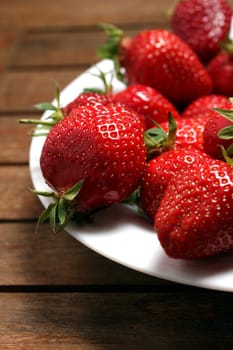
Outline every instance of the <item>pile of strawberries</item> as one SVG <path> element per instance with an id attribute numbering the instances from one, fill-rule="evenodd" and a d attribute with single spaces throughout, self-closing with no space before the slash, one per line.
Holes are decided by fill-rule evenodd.
<path id="1" fill-rule="evenodd" d="M 113 59 L 118 77 L 126 82 L 126 87 L 122 92 L 114 93 L 108 89 L 106 93 L 94 92 L 84 92 L 67 106 L 55 108 L 48 123 L 51 127 L 46 138 L 40 158 L 41 169 L 46 182 L 54 192 L 48 193 L 36 193 L 53 196 L 54 201 L 41 215 L 39 223 L 49 218 L 51 226 L 55 231 L 61 229 L 72 219 L 78 221 L 88 218 L 95 212 L 115 203 L 129 200 L 133 200 L 153 223 L 162 247 L 170 257 L 185 259 L 195 259 L 222 253 L 233 249 L 233 162 L 231 158 L 233 151 L 233 110 L 231 96 L 233 96 L 233 57 L 229 51 L 223 51 L 220 45 L 230 47 L 228 39 L 232 10 L 225 0 L 183 0 L 178 3 L 171 18 L 171 30 L 155 29 L 141 31 L 133 38 L 126 37 L 121 29 L 108 25 L 103 26 L 108 35 L 108 40 L 99 51 L 101 57 Z"/>

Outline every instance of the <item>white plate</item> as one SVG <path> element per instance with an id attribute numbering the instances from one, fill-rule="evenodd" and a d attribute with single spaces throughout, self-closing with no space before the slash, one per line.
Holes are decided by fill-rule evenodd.
<path id="1" fill-rule="evenodd" d="M 135 213 L 133 209 L 123 205 L 116 205 L 98 213 L 95 218 L 95 224 L 79 228 L 73 223 L 69 225 L 66 229 L 73 237 L 98 253 L 116 262 L 143 273 L 174 282 L 211 289 L 233 292 L 233 254 L 231 253 L 205 260 L 195 261 L 187 261 L 171 259 L 165 254 L 160 245 L 152 226 L 142 218 Z M 84 88 L 93 87 L 100 87 L 100 80 L 90 73 L 98 73 L 96 66 L 94 66 L 70 83 L 61 93 L 61 104 L 64 105 L 74 99 Z M 44 137 L 35 137 L 32 141 L 30 151 L 30 168 L 33 185 L 37 190 L 44 191 L 49 190 L 43 179 L 40 169 L 39 160 L 41 151 L 44 141 Z M 98 68 L 105 72 L 111 72 L 113 69 L 111 60 L 103 60 L 97 64 Z M 114 78 L 113 85 L 115 91 L 120 90 L 125 86 Z M 44 197 L 39 197 L 43 205 L 47 207 L 49 203 L 49 199 Z M 43 117 L 47 116 L 46 112 Z"/>

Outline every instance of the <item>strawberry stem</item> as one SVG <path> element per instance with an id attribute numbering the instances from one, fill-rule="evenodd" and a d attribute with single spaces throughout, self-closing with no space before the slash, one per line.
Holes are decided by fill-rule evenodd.
<path id="1" fill-rule="evenodd" d="M 112 92 L 112 82 L 114 75 L 113 76 L 113 71 L 110 71 L 105 73 L 97 67 L 98 73 L 92 73 L 91 75 L 96 77 L 100 79 L 103 84 L 104 89 L 90 88 L 84 88 L 83 91 L 84 93 L 91 92 L 95 92 L 109 96 Z M 106 76 L 106 75 L 110 73 L 111 75 L 110 80 L 108 83 Z"/>
<path id="2" fill-rule="evenodd" d="M 173 148 L 175 143 L 175 139 L 177 127 L 175 120 L 170 112 L 168 114 L 168 133 L 156 122 L 154 120 L 155 127 L 149 129 L 144 132 L 144 138 L 146 146 L 147 152 L 147 158 L 148 160 L 156 156 L 165 151 L 169 150 Z"/>
<path id="3" fill-rule="evenodd" d="M 102 24 L 101 26 L 105 32 L 107 36 L 107 40 L 103 46 L 97 49 L 97 56 L 102 59 L 112 59 L 114 64 L 114 68 L 116 73 L 117 78 L 121 81 L 124 81 L 124 76 L 121 71 L 121 66 L 119 61 L 119 57 L 120 45 L 124 35 L 124 32 L 119 28 L 111 24 Z"/>
<path id="4" fill-rule="evenodd" d="M 224 150 L 226 149 L 221 145 L 220 145 L 224 159 L 226 162 L 228 164 L 233 167 L 233 159 L 229 157 L 228 152 L 228 150 Z"/>
<path id="5" fill-rule="evenodd" d="M 56 91 L 55 96 L 57 106 L 49 102 L 44 102 L 36 104 L 34 107 L 41 111 L 52 111 L 52 113 L 48 118 L 44 120 L 40 119 L 23 119 L 19 120 L 19 123 L 24 124 L 33 124 L 39 126 L 39 128 L 37 128 L 33 131 L 32 136 L 46 136 L 51 128 L 64 118 L 60 104 L 60 90 L 58 85 L 56 81 L 55 80 Z"/>

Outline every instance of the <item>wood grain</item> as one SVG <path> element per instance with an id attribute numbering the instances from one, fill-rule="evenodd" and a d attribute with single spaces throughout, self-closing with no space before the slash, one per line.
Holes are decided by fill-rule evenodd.
<path id="1" fill-rule="evenodd" d="M 7 71 L 2 76 L 0 87 L 0 111 L 1 115 L 18 114 L 22 117 L 25 112 L 33 117 L 33 113 L 37 113 L 33 106 L 38 103 L 52 101 L 55 95 L 55 89 L 54 80 L 57 81 L 62 90 L 69 82 L 82 73 L 84 69 L 73 69 L 59 70 L 54 70 L 44 71 L 39 69 L 35 71 Z"/>
<path id="2" fill-rule="evenodd" d="M 0 164 L 28 164 L 29 154 L 29 149 L 31 141 L 31 134 L 33 130 L 32 125 L 20 125 L 19 120 L 24 116 L 17 116 L 19 117 L 9 115 L 6 117 L 0 116 L 0 124 L 1 122 L 0 135 L 1 140 L 0 149 Z"/>
<path id="3" fill-rule="evenodd" d="M 30 178 L 28 166 L 13 165 L 11 166 L 1 166 L 0 177 L 0 191 L 1 195 L 0 200 L 0 220 L 20 220 L 33 219 L 37 218 L 41 211 L 42 207 L 39 201 L 35 195 L 30 192 L 29 187 L 32 188 L 32 184 Z"/>
<path id="4" fill-rule="evenodd" d="M 154 278 L 132 270 L 115 263 L 94 252 L 77 241 L 64 231 L 58 234 L 53 234 L 47 223 L 40 226 L 39 231 L 35 233 L 36 222 L 20 223 L 1 223 L 0 247 L 1 245 L 0 264 L 0 291 L 2 286 L 60 286 L 74 286 L 78 289 L 89 287 L 95 290 L 96 286 L 109 286 L 113 285 L 118 286 L 131 286 L 133 292 L 133 286 L 162 286 L 174 285 L 172 283 Z"/>
<path id="5" fill-rule="evenodd" d="M 19 68 L 31 69 L 41 67 L 48 68 L 76 66 L 86 67 L 95 63 L 99 58 L 97 52 L 98 48 L 102 46 L 106 41 L 107 37 L 101 27 L 96 25 L 92 27 L 83 27 L 71 28 L 66 30 L 58 29 L 55 31 L 52 29 L 46 29 L 46 31 L 36 30 L 30 30 L 25 33 L 16 51 L 9 67 L 14 69 Z M 132 37 L 139 31 L 151 28 L 151 24 L 147 23 L 141 24 L 128 26 L 124 24 L 119 27 L 124 31 L 124 35 Z M 166 21 L 159 26 L 163 27 L 168 27 L 167 21 Z"/>
<path id="6" fill-rule="evenodd" d="M 209 292 L 199 292 L 161 293 L 99 293 L 97 298 L 96 293 L 29 294 L 2 294 L 0 301 L 1 316 L 0 321 L 0 343 L 1 349 L 15 348 L 20 349 L 39 349 L 148 349 L 192 349 L 203 348 L 214 349 L 231 348 L 233 337 L 232 313 L 233 309 L 233 294 L 211 293 L 211 301 Z M 228 309 L 224 308 L 227 303 Z"/>
<path id="7" fill-rule="evenodd" d="M 169 27 L 169 18 L 165 14 L 166 9 L 173 4 L 174 0 L 154 1 L 131 0 L 127 1 L 43 0 L 38 1 L 22 0 L 1 1 L 0 5 L 0 211 L 0 350 L 123 350 L 211 349 L 231 349 L 233 344 L 233 294 L 189 287 L 145 275 L 111 261 L 87 248 L 64 231 L 57 235 L 52 233 L 47 223 L 41 225 L 38 234 L 34 232 L 37 219 L 43 208 L 37 197 L 27 189 L 32 186 L 28 164 L 28 155 L 31 139 L 30 126 L 17 124 L 20 118 L 37 118 L 41 115 L 33 106 L 39 102 L 54 100 L 55 90 L 53 80 L 57 81 L 62 89 L 72 80 L 97 61 L 96 50 L 106 39 L 98 23 L 114 23 L 124 29 L 126 35 L 133 35 L 140 29 L 155 27 Z M 233 0 L 228 2 L 233 5 Z"/>
<path id="8" fill-rule="evenodd" d="M 48 0 L 34 1 L 33 6 L 29 6 L 28 0 L 11 0 L 11 7 L 6 2 L 2 2 L 1 7 L 0 27 L 8 27 L 23 28 L 57 27 L 84 26 L 102 23 L 141 23 L 150 22 L 157 23 L 164 19 L 166 10 L 174 2 L 171 0 L 164 0 L 161 2 L 147 1 L 145 7 L 145 2 L 141 0 L 128 1 L 120 0 L 117 3 L 113 0 L 103 1 L 105 0 L 98 0 L 98 6 L 95 0 L 89 0 L 88 3 L 84 0 L 67 0 L 64 7 L 64 1 L 60 0 Z M 140 11 L 135 11 L 135 9 L 140 9 Z"/>

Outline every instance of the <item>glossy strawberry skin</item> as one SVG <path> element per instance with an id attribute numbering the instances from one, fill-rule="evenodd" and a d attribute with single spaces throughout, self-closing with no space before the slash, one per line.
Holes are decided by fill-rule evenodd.
<path id="1" fill-rule="evenodd" d="M 102 207 L 120 201 L 128 196 L 137 187 L 142 175 L 144 169 L 146 153 L 143 135 L 143 129 L 139 118 L 136 113 L 119 105 L 109 104 L 108 106 L 98 105 L 86 105 L 80 106 L 72 110 L 68 116 L 52 128 L 46 139 L 41 155 L 40 162 L 43 175 L 47 183 L 60 194 L 70 188 L 79 181 L 84 179 L 84 183 L 80 191 L 76 200 L 77 211 L 89 211 L 93 209 Z"/>
<path id="2" fill-rule="evenodd" d="M 172 16 L 171 25 L 173 32 L 188 44 L 196 53 L 203 62 L 207 62 L 217 54 L 220 50 L 219 42 L 226 39 L 230 29 L 230 27 L 232 12 L 231 8 L 228 2 L 224 0 L 183 0 L 178 2 Z"/>
<path id="3" fill-rule="evenodd" d="M 227 96 L 232 97 L 233 95 L 233 55 L 227 52 L 221 52 L 215 56 L 210 62 L 207 68 L 213 82 L 213 88 L 215 92 L 220 94 L 224 94 Z"/>
<path id="4" fill-rule="evenodd" d="M 168 120 L 168 113 L 170 112 L 174 118 L 178 118 L 180 116 L 178 111 L 172 103 L 156 90 L 148 86 L 140 84 L 134 84 L 129 86 L 124 90 L 118 93 L 113 96 L 114 101 L 117 101 L 122 103 L 136 111 L 142 116 L 146 130 L 147 129 L 154 126 L 152 119 L 157 122 L 160 123 Z"/>
<path id="5" fill-rule="evenodd" d="M 223 157 L 222 151 L 220 145 L 224 147 L 226 149 L 231 145 L 233 141 L 232 139 L 228 140 L 222 139 L 218 136 L 218 132 L 225 127 L 232 125 L 231 121 L 218 114 L 217 112 L 213 111 L 212 110 L 212 115 L 208 120 L 206 123 L 203 133 L 203 147 L 204 151 L 212 157 L 218 159 L 222 159 Z"/>
<path id="6" fill-rule="evenodd" d="M 207 113 L 202 115 L 202 116 L 194 118 L 178 118 L 176 121 L 177 127 L 174 147 L 177 149 L 184 148 L 194 148 L 202 151 L 203 149 L 203 133 L 205 126 L 210 114 L 208 111 Z M 168 123 L 161 123 L 160 126 L 166 131 L 168 131 Z"/>
<path id="7" fill-rule="evenodd" d="M 200 117 L 204 115 L 205 117 L 209 111 L 214 109 L 212 108 L 216 108 L 231 107 L 232 105 L 228 97 L 224 95 L 215 94 L 211 94 L 211 95 L 202 96 L 190 103 L 181 114 L 181 117 L 187 118 L 191 118 Z M 213 113 L 210 113 L 210 117 L 211 115 Z"/>
<path id="8" fill-rule="evenodd" d="M 126 76 L 130 84 L 137 83 L 147 85 L 157 90 L 177 106 L 184 105 L 201 96 L 210 93 L 212 89 L 212 82 L 206 70 L 192 50 L 182 41 L 175 35 L 167 30 L 159 29 L 147 30 L 139 32 L 134 38 L 125 40 L 126 45 L 122 39 L 121 58 L 121 65 L 125 67 L 126 71 Z"/>
<path id="9" fill-rule="evenodd" d="M 169 183 L 159 208 L 155 217 L 155 227 L 161 244 L 168 256 L 179 259 L 197 259 L 222 253 L 233 249 L 233 219 L 232 215 L 233 205 L 233 174 L 231 166 L 219 160 L 210 160 L 207 162 L 197 162 L 196 165 L 177 174 Z"/>
<path id="10" fill-rule="evenodd" d="M 62 112 L 65 118 L 72 110 L 73 109 L 81 105 L 91 104 L 92 105 L 99 105 L 99 104 L 103 105 L 107 105 L 113 102 L 110 96 L 108 96 L 104 94 L 93 92 L 85 92 L 87 93 L 82 93 L 79 95 L 73 100 L 65 106 L 62 108 Z"/>
<path id="11" fill-rule="evenodd" d="M 175 174 L 183 169 L 190 168 L 197 162 L 204 158 L 208 159 L 208 156 L 202 152 L 195 149 L 183 148 L 181 149 L 171 150 L 163 153 L 148 162 L 145 169 L 141 184 L 140 197 L 140 203 L 143 210 L 148 217 L 153 221 L 168 184 Z"/>

